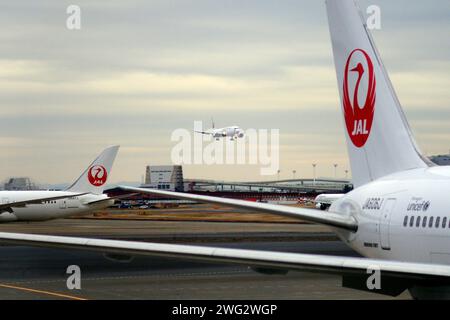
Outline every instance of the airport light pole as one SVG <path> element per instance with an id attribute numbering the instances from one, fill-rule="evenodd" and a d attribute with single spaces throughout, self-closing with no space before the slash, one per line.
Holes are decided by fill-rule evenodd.
<path id="1" fill-rule="evenodd" d="M 316 183 L 316 165 L 318 164 L 314 163 L 312 164 L 313 168 L 313 185 L 317 184 Z"/>
<path id="2" fill-rule="evenodd" d="M 337 179 L 337 168 L 338 164 L 334 163 L 336 164 L 333 164 L 334 168 L 334 178 Z"/>
<path id="3" fill-rule="evenodd" d="M 281 170 L 278 170 L 277 173 L 277 180 L 280 180 L 280 174 Z"/>
<path id="4" fill-rule="evenodd" d="M 295 180 L 296 170 L 294 170 L 292 171 L 293 175 L 293 179 Z"/>
<path id="5" fill-rule="evenodd" d="M 345 173 L 345 178 L 348 179 L 348 171 L 346 168 Z"/>

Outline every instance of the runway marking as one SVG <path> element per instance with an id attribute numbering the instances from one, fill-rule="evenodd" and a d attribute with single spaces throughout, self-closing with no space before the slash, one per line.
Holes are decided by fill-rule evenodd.
<path id="1" fill-rule="evenodd" d="M 0 284 L 0 287 L 25 291 L 35 293 L 39 293 L 47 295 L 65 298 L 73 300 L 88 300 L 85 298 L 83 298 L 75 296 L 63 294 L 55 292 L 40 290 L 23 287 L 16 286 L 4 284 Z"/>

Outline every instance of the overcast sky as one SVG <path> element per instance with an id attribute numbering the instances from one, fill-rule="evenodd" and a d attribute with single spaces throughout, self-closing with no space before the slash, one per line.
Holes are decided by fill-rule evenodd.
<path id="1" fill-rule="evenodd" d="M 39 182 L 59 183 L 73 181 L 104 147 L 114 144 L 122 145 L 110 181 L 140 181 L 147 164 L 170 164 L 170 152 L 175 143 L 170 141 L 171 132 L 177 128 L 192 129 L 194 120 L 209 122 L 213 116 L 217 126 L 236 124 L 244 128 L 280 128 L 281 178 L 290 178 L 295 168 L 298 177 L 312 177 L 311 163 L 316 161 L 318 176 L 333 176 L 333 163 L 338 163 L 338 176 L 343 176 L 348 166 L 343 126 L 324 3 L 316 0 L 251 1 L 188 0 L 114 1 L 3 1 L 0 16 L 0 180 L 13 176 L 29 176 Z M 426 154 L 447 153 L 450 148 L 450 41 L 450 1 L 375 1 L 359 1 L 362 8 L 375 3 L 381 7 L 382 29 L 372 32 L 419 144 Z M 222 166 L 184 165 L 185 177 L 236 180 L 254 180 L 274 178 L 260 175 L 260 166 Z M 66 9 L 71 3 L 81 6 L 81 30 L 68 30 Z"/>

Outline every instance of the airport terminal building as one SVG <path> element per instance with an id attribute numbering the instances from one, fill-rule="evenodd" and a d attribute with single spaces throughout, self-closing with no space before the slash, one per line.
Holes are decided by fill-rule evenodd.
<path id="1" fill-rule="evenodd" d="M 166 165 L 162 166 L 146 166 L 145 180 L 142 187 L 147 188 L 151 188 L 170 191 L 177 191 L 181 192 L 184 191 L 184 183 L 182 166 L 178 165 Z"/>

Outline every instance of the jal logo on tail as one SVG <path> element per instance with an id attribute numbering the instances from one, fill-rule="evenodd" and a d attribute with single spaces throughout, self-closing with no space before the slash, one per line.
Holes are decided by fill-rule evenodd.
<path id="1" fill-rule="evenodd" d="M 359 148 L 364 146 L 370 134 L 374 115 L 376 92 L 376 82 L 373 65 L 370 57 L 363 49 L 354 49 L 350 54 L 347 60 L 344 72 L 343 87 L 343 104 L 345 121 L 348 133 L 351 140 L 354 145 Z"/>
<path id="2" fill-rule="evenodd" d="M 90 167 L 88 171 L 88 179 L 91 184 L 95 186 L 101 186 L 106 183 L 107 177 L 107 171 L 104 166 L 99 165 L 95 165 L 91 167 Z"/>

